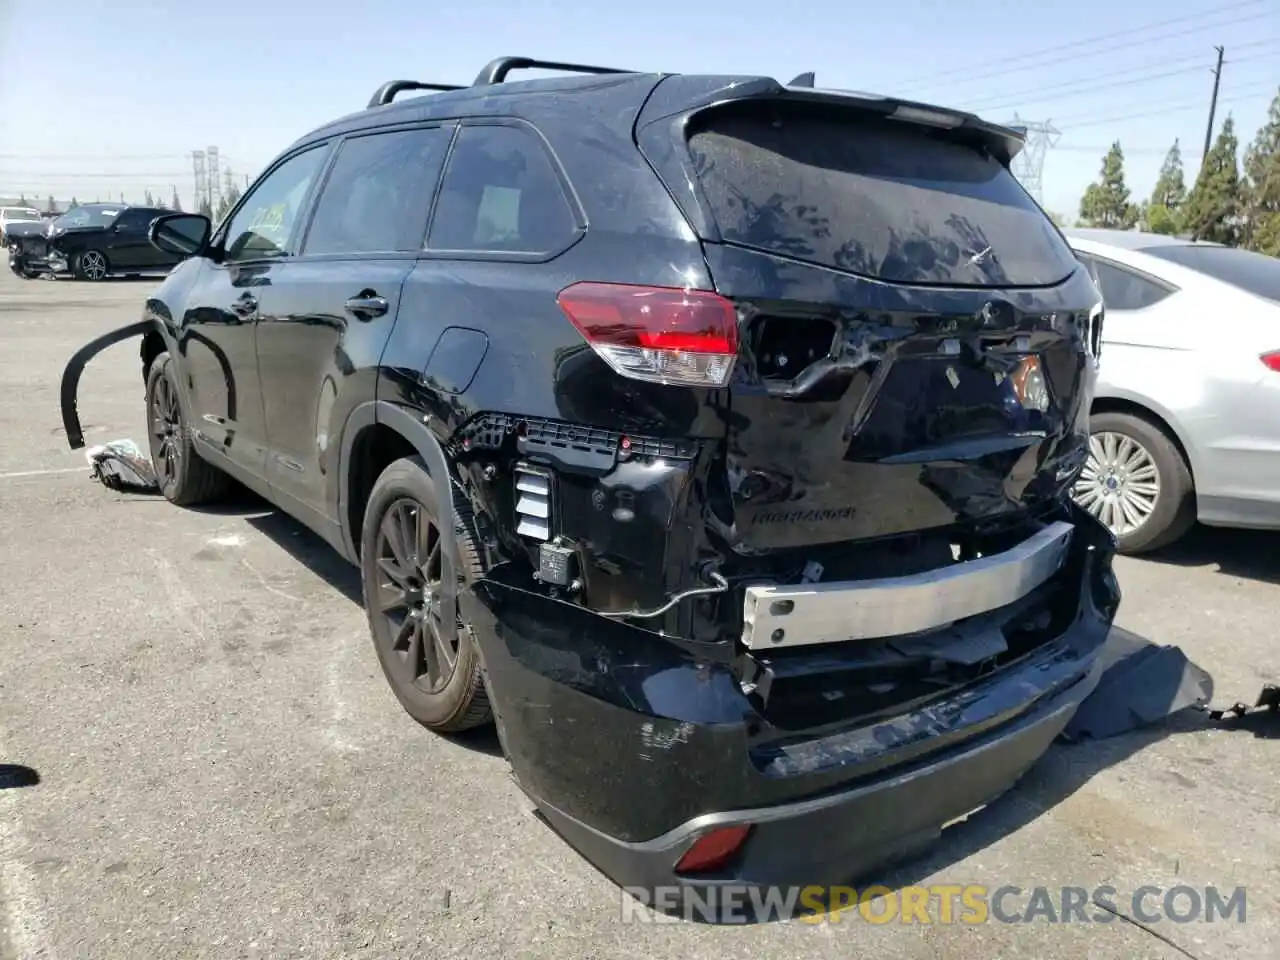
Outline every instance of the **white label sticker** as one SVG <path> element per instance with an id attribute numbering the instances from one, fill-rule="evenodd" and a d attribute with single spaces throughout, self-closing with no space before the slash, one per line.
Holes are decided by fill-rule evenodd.
<path id="1" fill-rule="evenodd" d="M 954 367 L 948 366 L 946 371 L 946 375 L 953 389 L 958 388 L 959 378 L 955 370 Z"/>

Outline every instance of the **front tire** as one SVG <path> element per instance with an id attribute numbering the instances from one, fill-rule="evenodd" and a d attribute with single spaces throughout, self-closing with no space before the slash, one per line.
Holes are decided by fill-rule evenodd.
<path id="1" fill-rule="evenodd" d="M 1185 535 L 1196 522 L 1193 480 L 1184 457 L 1163 430 L 1141 417 L 1123 413 L 1098 413 L 1090 418 L 1090 457 L 1072 493 L 1078 504 L 1106 525 L 1116 537 L 1120 554 L 1135 555 L 1165 548 Z"/>
<path id="2" fill-rule="evenodd" d="M 192 506 L 218 499 L 225 493 L 229 479 L 227 475 L 201 458 L 194 448 L 188 417 L 182 406 L 172 359 L 167 352 L 161 352 L 152 361 L 146 381 L 146 407 L 151 458 L 161 492 L 170 502 L 180 506 Z"/>
<path id="3" fill-rule="evenodd" d="M 109 264 L 105 254 L 100 251 L 91 249 L 77 254 L 73 263 L 73 273 L 77 280 L 96 282 L 105 279 L 109 271 Z"/>
<path id="4" fill-rule="evenodd" d="M 364 600 L 374 647 L 386 679 L 406 712 L 425 727 L 437 732 L 459 732 L 489 723 L 492 719 L 479 650 L 471 628 L 458 613 L 451 624 L 444 623 L 435 604 L 441 583 L 449 576 L 459 585 L 482 574 L 483 564 L 466 523 L 456 524 L 459 557 L 446 557 L 439 524 L 456 522 L 452 504 L 438 505 L 433 480 L 417 456 L 394 461 L 376 480 L 366 510 L 362 534 L 361 563 Z"/>

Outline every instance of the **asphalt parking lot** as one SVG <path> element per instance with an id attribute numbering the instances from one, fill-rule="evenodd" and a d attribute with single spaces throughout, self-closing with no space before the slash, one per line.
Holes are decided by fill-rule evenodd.
<path id="1" fill-rule="evenodd" d="M 154 282 L 21 281 L 0 268 L 0 761 L 36 771 L 40 783 L 0 789 L 0 958 L 336 957 L 791 958 L 1223 958 L 1280 956 L 1280 720 L 1263 716 L 1224 726 L 1193 712 L 1154 730 L 1099 744 L 1056 748 L 1009 796 L 948 831 L 936 853 L 885 878 L 893 883 L 1115 887 L 1120 907 L 1141 886 L 1247 888 L 1246 922 L 1156 922 L 1152 932 L 1128 923 L 873 924 L 854 915 L 824 925 L 623 924 L 620 893 L 527 812 L 491 737 L 454 741 L 427 734 L 401 711 L 379 672 L 367 635 L 356 575 L 300 526 L 252 499 L 213 511 L 182 511 L 157 498 L 113 493 L 90 481 L 82 451 L 68 451 L 60 424 L 57 388 L 64 360 L 90 338 L 135 319 Z M 1161 642 L 1178 644 L 1215 676 L 1218 703 L 1251 698 L 1280 672 L 1280 535 L 1200 531 L 1168 557 L 1120 561 L 1123 627 Z M 136 341 L 112 347 L 88 368 L 80 388 L 87 443 L 145 435 Z"/>

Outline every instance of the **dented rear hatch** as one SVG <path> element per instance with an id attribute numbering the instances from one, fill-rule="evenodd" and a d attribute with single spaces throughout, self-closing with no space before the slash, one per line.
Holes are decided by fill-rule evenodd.
<path id="1" fill-rule="evenodd" d="M 720 514 L 738 553 L 753 554 L 922 531 L 1007 515 L 1059 495 L 1082 457 L 1094 368 L 1090 354 L 1091 316 L 1098 295 L 1063 239 L 1007 169 L 1018 142 L 1005 131 L 947 112 L 895 114 L 895 102 L 767 86 L 650 120 L 638 130 L 638 142 L 700 233 L 716 290 L 736 303 L 741 319 L 739 360 L 730 391 Z"/>

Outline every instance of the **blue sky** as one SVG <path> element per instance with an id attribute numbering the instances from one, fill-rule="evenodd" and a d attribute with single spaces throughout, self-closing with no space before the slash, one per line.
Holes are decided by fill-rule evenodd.
<path id="1" fill-rule="evenodd" d="M 783 79 L 815 69 L 819 85 L 867 90 L 967 107 L 993 119 L 1053 120 L 1063 134 L 1044 165 L 1044 205 L 1070 217 L 1112 139 L 1126 148 L 1129 185 L 1136 196 L 1148 195 L 1167 147 L 1179 137 L 1192 176 L 1202 149 L 1215 44 L 1227 47 L 1218 120 L 1233 113 L 1243 143 L 1251 140 L 1280 84 L 1280 0 L 1074 0 L 1070 3 L 906 0 L 885 4 L 813 0 L 797 5 L 757 0 L 651 0 L 647 3 L 365 0 L 341 3 L 320 0 L 168 0 L 0 0 L 0 193 L 139 199 L 145 188 L 166 196 L 174 184 L 186 204 L 192 193 L 191 151 L 215 143 L 241 184 L 298 135 L 336 116 L 361 108 L 377 84 L 393 77 L 466 83 L 495 55 L 515 54 L 680 72 L 764 73 Z"/>

